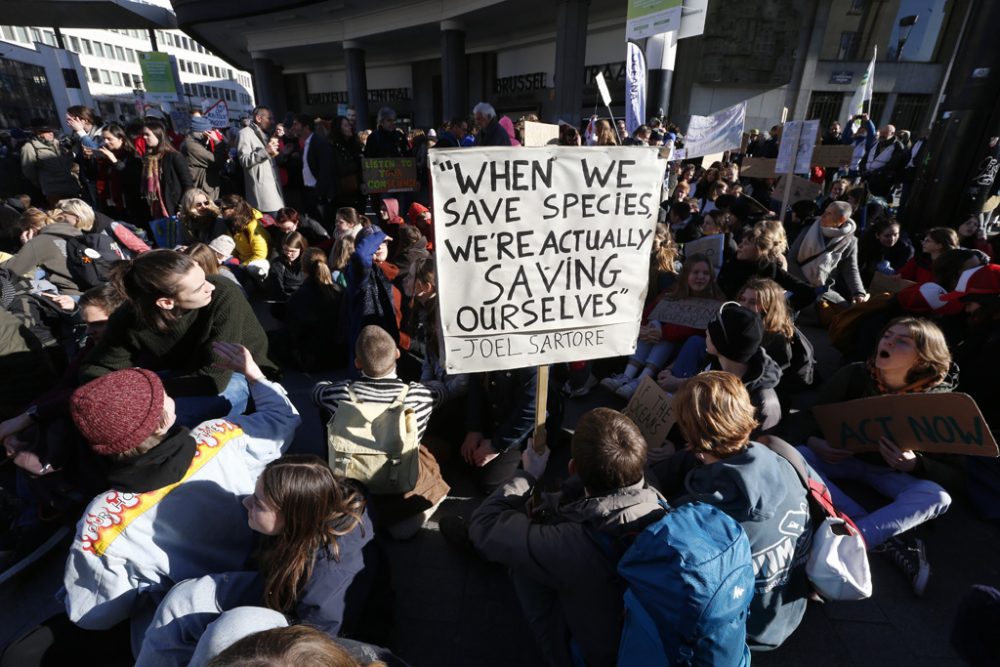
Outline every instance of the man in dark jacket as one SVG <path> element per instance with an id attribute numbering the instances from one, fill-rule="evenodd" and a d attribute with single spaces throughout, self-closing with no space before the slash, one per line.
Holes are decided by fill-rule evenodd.
<path id="1" fill-rule="evenodd" d="M 336 187 L 333 151 L 328 141 L 314 132 L 314 121 L 308 114 L 299 114 L 292 125 L 293 134 L 297 136 L 303 152 L 302 168 L 303 190 L 303 205 L 306 213 L 318 219 L 326 225 L 332 224 L 334 211 L 332 203 L 336 195 Z"/>
<path id="2" fill-rule="evenodd" d="M 369 136 L 365 144 L 364 157 L 369 158 L 386 158 L 409 157 L 411 153 L 406 136 L 402 131 L 396 128 L 396 113 L 391 107 L 382 107 L 378 113 L 378 126 Z"/>
<path id="3" fill-rule="evenodd" d="M 878 140 L 863 155 L 860 165 L 860 172 L 862 177 L 867 183 L 870 191 L 874 196 L 887 197 L 896 183 L 901 179 L 902 171 L 910 157 L 906 149 L 895 135 L 895 126 L 888 124 L 879 129 Z"/>
<path id="4" fill-rule="evenodd" d="M 481 102 L 475 106 L 473 111 L 476 124 L 479 129 L 475 142 L 475 146 L 510 146 L 510 139 L 508 134 L 499 124 L 496 112 L 493 106 L 485 102 Z"/>
<path id="5" fill-rule="evenodd" d="M 750 540 L 755 576 L 755 590 L 747 623 L 747 642 L 751 649 L 771 649 L 779 647 L 797 627 L 804 616 L 810 592 L 805 566 L 811 544 L 812 531 L 805 489 L 791 464 L 765 446 L 749 440 L 751 432 L 757 427 L 753 408 L 743 384 L 729 373 L 707 372 L 693 378 L 675 395 L 674 406 L 681 430 L 696 458 L 701 462 L 688 473 L 684 483 L 686 494 L 677 503 L 700 501 L 715 506 L 740 523 Z"/>
<path id="6" fill-rule="evenodd" d="M 191 117 L 191 129 L 182 145 L 181 150 L 187 160 L 187 164 L 191 174 L 193 186 L 202 189 L 213 201 L 219 197 L 221 188 L 221 174 L 228 158 L 228 146 L 221 138 L 221 133 L 214 132 L 210 120 L 203 116 Z"/>
<path id="7" fill-rule="evenodd" d="M 549 664 L 560 667 L 583 663 L 597 667 L 615 665 L 621 631 L 624 582 L 615 572 L 615 566 L 594 539 L 595 531 L 619 539 L 639 532 L 661 515 L 658 494 L 646 484 L 643 474 L 647 447 L 641 433 L 632 421 L 612 409 L 596 408 L 578 421 L 571 445 L 570 478 L 558 493 L 544 495 L 528 510 L 534 484 L 545 468 L 527 451 L 525 468 L 493 493 L 473 514 L 469 531 L 472 542 L 486 558 L 509 567 L 524 613 Z M 571 644 L 578 651 L 580 659 L 572 659 Z"/>

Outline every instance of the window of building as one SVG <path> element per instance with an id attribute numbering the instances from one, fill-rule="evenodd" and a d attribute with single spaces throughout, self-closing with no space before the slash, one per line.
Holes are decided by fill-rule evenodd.
<path id="1" fill-rule="evenodd" d="M 906 129 L 919 133 L 928 126 L 925 117 L 930 105 L 931 95 L 917 94 L 898 94 L 889 122 L 895 126 L 897 130 Z"/>
<path id="2" fill-rule="evenodd" d="M 112 81 L 114 85 L 121 87 L 123 84 L 121 73 L 115 71 L 111 72 L 112 77 Z"/>
<path id="3" fill-rule="evenodd" d="M 94 55 L 101 58 L 105 57 L 105 53 L 104 48 L 102 43 L 98 42 L 94 42 L 93 46 L 94 50 Z"/>
<path id="4" fill-rule="evenodd" d="M 881 127 L 886 120 L 882 118 L 888 97 L 888 93 L 874 93 L 870 105 L 869 115 L 872 121 L 877 127 Z"/>
<path id="5" fill-rule="evenodd" d="M 67 89 L 80 89 L 81 86 L 78 74 L 76 70 L 72 68 L 62 68 L 62 71 L 65 85 Z"/>
<path id="6" fill-rule="evenodd" d="M 0 61 L 0 98 L 3 102 L 0 112 L 0 125 L 7 127 L 28 127 L 32 118 L 39 117 L 54 119 L 58 117 L 51 90 L 61 84 L 55 83 L 50 87 L 43 67 L 15 61 L 3 57 Z"/>
<path id="7" fill-rule="evenodd" d="M 43 42 L 48 45 L 53 47 L 57 45 L 54 32 L 48 30 L 44 30 L 42 34 L 43 38 Z"/>
<path id="8" fill-rule="evenodd" d="M 23 42 L 28 42 L 28 34 L 25 28 L 20 26 L 15 28 L 15 31 L 17 36 L 17 40 Z"/>
<path id="9" fill-rule="evenodd" d="M 42 38 L 41 33 L 37 28 L 30 28 L 30 34 L 33 42 L 42 42 Z"/>
<path id="10" fill-rule="evenodd" d="M 100 79 L 98 71 L 96 68 L 90 68 L 87 70 L 88 76 L 88 80 L 95 83 L 99 83 Z"/>
<path id="11" fill-rule="evenodd" d="M 74 36 L 68 36 L 68 43 L 71 51 L 75 53 L 80 53 L 80 46 L 79 39 Z"/>
<path id="12" fill-rule="evenodd" d="M 136 53 L 133 49 L 127 48 L 125 50 L 125 55 L 127 60 L 134 63 L 137 61 L 136 57 Z"/>
<path id="13" fill-rule="evenodd" d="M 807 114 L 807 118 L 820 120 L 821 133 L 825 131 L 833 121 L 838 120 L 843 99 L 843 93 L 839 92 L 830 92 L 814 91 L 811 96 Z"/>
<path id="14" fill-rule="evenodd" d="M 857 37 L 858 33 L 853 31 L 846 31 L 841 33 L 841 36 L 836 59 L 839 60 L 848 60 L 853 58 L 854 43 Z"/>
<path id="15" fill-rule="evenodd" d="M 851 0 L 850 8 L 848 10 L 848 14 L 854 15 L 855 14 L 860 14 L 864 9 L 865 0 Z"/>
<path id="16" fill-rule="evenodd" d="M 119 61 L 125 61 L 125 55 L 123 47 L 119 46 L 115 46 L 115 55 Z"/>
<path id="17" fill-rule="evenodd" d="M 123 87 L 132 88 L 131 75 L 127 73 L 121 73 L 122 83 Z"/>
<path id="18" fill-rule="evenodd" d="M 11 26 L 0 26 L 0 30 L 4 39 L 11 41 L 15 41 L 16 40 L 14 32 Z"/>
<path id="19" fill-rule="evenodd" d="M 192 50 L 191 48 L 191 44 L 190 40 L 186 37 L 182 37 L 183 47 L 184 49 L 188 50 Z"/>
<path id="20" fill-rule="evenodd" d="M 90 40 L 86 39 L 82 39 L 81 44 L 84 54 L 89 55 L 93 55 L 94 51 Z"/>
<path id="21" fill-rule="evenodd" d="M 111 85 L 111 78 L 109 70 L 100 70 L 101 79 L 101 83 Z"/>
<path id="22" fill-rule="evenodd" d="M 201 75 L 206 76 L 208 75 L 208 71 L 207 66 L 203 63 L 199 63 L 199 66 Z"/>

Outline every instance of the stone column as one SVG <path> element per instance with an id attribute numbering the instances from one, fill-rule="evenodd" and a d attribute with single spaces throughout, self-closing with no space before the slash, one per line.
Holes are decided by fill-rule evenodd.
<path id="1" fill-rule="evenodd" d="M 471 111 L 467 98 L 468 80 L 465 46 L 465 33 L 460 23 L 451 20 L 441 21 L 441 65 L 442 111 L 445 119 L 468 116 Z"/>
<path id="2" fill-rule="evenodd" d="M 256 106 L 267 106 L 272 112 L 275 118 L 275 122 L 279 122 L 287 110 L 287 104 L 282 69 L 269 58 L 265 57 L 253 56 L 253 78 Z"/>
<path id="3" fill-rule="evenodd" d="M 343 43 L 348 94 L 348 103 L 357 110 L 356 132 L 369 128 L 369 115 L 367 97 L 367 81 L 366 76 L 365 53 L 361 45 L 356 42 L 348 41 Z"/>
<path id="4" fill-rule="evenodd" d="M 558 6 L 556 33 L 555 88 L 555 112 L 549 120 L 553 121 L 563 119 L 577 126 L 582 118 L 582 104 L 589 0 L 560 0 Z"/>

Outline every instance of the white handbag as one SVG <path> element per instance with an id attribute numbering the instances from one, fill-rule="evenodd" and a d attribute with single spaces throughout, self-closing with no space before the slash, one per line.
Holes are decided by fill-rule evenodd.
<path id="1" fill-rule="evenodd" d="M 843 519 L 836 516 L 829 516 L 815 529 L 809 558 L 806 567 L 807 576 L 819 593 L 826 599 L 847 601 L 867 599 L 872 593 L 872 581 L 866 546 L 861 534 Z"/>

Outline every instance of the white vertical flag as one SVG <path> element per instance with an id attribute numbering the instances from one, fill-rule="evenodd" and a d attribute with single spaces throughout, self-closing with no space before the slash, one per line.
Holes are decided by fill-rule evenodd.
<path id="1" fill-rule="evenodd" d="M 875 47 L 872 59 L 867 68 L 851 100 L 850 112 L 852 117 L 864 112 L 864 103 L 872 101 L 873 92 L 874 74 L 875 64 L 877 53 L 877 47 Z"/>
<path id="2" fill-rule="evenodd" d="M 643 52 L 635 43 L 629 41 L 627 47 L 626 72 L 627 77 L 626 86 L 626 106 L 625 113 L 626 129 L 630 136 L 637 128 L 645 122 L 646 108 L 646 64 Z"/>

